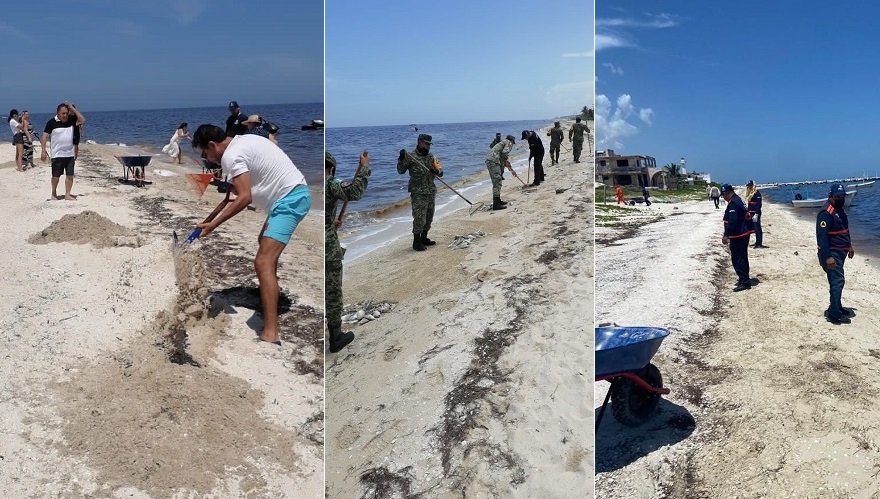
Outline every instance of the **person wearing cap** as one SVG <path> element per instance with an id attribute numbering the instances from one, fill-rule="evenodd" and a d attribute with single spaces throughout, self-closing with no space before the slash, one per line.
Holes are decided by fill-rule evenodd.
<path id="1" fill-rule="evenodd" d="M 575 123 L 569 131 L 569 140 L 572 144 L 574 162 L 579 164 L 585 134 L 589 134 L 590 130 L 585 124 L 581 122 L 581 117 L 578 116 Z"/>
<path id="2" fill-rule="evenodd" d="M 219 213 L 213 221 L 196 224 L 201 230 L 200 237 L 205 237 L 226 221 L 251 205 L 266 211 L 267 215 L 258 239 L 258 248 L 254 262 L 258 280 L 264 320 L 263 328 L 259 339 L 265 342 L 280 344 L 278 318 L 279 286 L 277 276 L 278 261 L 298 225 L 305 217 L 310 209 L 311 197 L 305 178 L 292 161 L 278 146 L 260 137 L 252 135 L 239 135 L 229 138 L 221 128 L 210 124 L 202 124 L 193 135 L 192 146 L 198 150 L 203 158 L 221 165 L 222 172 L 229 181 L 236 198 L 230 202 L 221 202 Z"/>
<path id="3" fill-rule="evenodd" d="M 852 247 L 847 215 L 845 209 L 846 192 L 843 184 L 835 184 L 831 186 L 828 198 L 817 215 L 816 230 L 819 263 L 826 272 L 830 290 L 830 299 L 829 306 L 824 315 L 828 321 L 836 325 L 850 323 L 854 313 L 852 309 L 843 307 L 841 300 L 845 283 L 844 268 L 844 263 L 847 257 L 851 259 L 855 255 Z"/>
<path id="4" fill-rule="evenodd" d="M 261 136 L 270 140 L 277 145 L 278 143 L 274 133 L 265 128 L 264 124 L 267 122 L 260 116 L 255 114 L 256 115 L 250 115 L 243 123 L 246 127 L 245 134 L 253 134 Z"/>
<path id="5" fill-rule="evenodd" d="M 337 205 L 340 201 L 344 203 L 361 199 L 368 185 L 368 179 L 371 174 L 368 152 L 364 151 L 359 158 L 359 162 L 354 179 L 351 183 L 340 182 L 335 176 L 337 165 L 335 157 L 329 152 L 325 151 L 325 303 L 329 339 L 328 340 L 330 353 L 337 353 L 354 339 L 354 332 L 342 332 L 343 293 L 342 295 L 343 261 L 345 249 L 341 247 L 337 233 Z"/>
<path id="6" fill-rule="evenodd" d="M 762 244 L 763 238 L 763 234 L 761 226 L 761 218 L 762 196 L 755 183 L 754 180 L 749 180 L 746 187 L 746 201 L 748 205 L 748 217 L 751 221 L 753 230 L 755 234 L 755 243 L 752 248 L 768 248 Z"/>
<path id="7" fill-rule="evenodd" d="M 720 191 L 727 204 L 727 208 L 723 217 L 724 231 L 722 243 L 729 246 L 732 263 L 738 279 L 733 291 L 738 292 L 751 288 L 751 280 L 749 276 L 748 245 L 749 246 L 750 229 L 747 218 L 747 210 L 742 200 L 734 191 L 733 187 L 729 184 L 723 184 Z"/>
<path id="8" fill-rule="evenodd" d="M 397 166 L 397 170 L 400 175 L 409 172 L 408 193 L 410 191 L 413 220 L 413 249 L 417 251 L 425 251 L 426 247 L 437 243 L 428 238 L 428 233 L 431 227 L 435 208 L 436 187 L 434 183 L 434 177 L 442 177 L 443 173 L 439 161 L 430 151 L 432 137 L 427 134 L 419 134 L 416 148 L 409 152 L 404 149 L 400 150 Z"/>
<path id="9" fill-rule="evenodd" d="M 231 101 L 228 107 L 231 115 L 227 118 L 226 125 L 226 136 L 231 137 L 247 133 L 247 126 L 244 124 L 245 116 L 241 111 L 237 101 Z"/>
<path id="10" fill-rule="evenodd" d="M 501 133 L 497 132 L 493 140 L 490 144 L 489 148 L 491 149 L 496 145 L 502 141 Z"/>
<path id="11" fill-rule="evenodd" d="M 485 160 L 487 169 L 489 173 L 493 189 L 493 199 L 492 210 L 499 210 L 506 209 L 507 203 L 501 200 L 500 196 L 503 178 L 501 173 L 505 167 L 511 170 L 515 175 L 509 162 L 509 154 L 515 142 L 513 135 L 508 135 L 491 149 Z"/>
<path id="12" fill-rule="evenodd" d="M 530 154 L 529 157 L 530 160 L 534 159 L 533 163 L 535 171 L 535 175 L 533 183 L 529 185 L 536 187 L 545 180 L 544 172 L 542 163 L 545 152 L 542 140 L 534 131 L 523 130 L 521 139 L 528 141 Z"/>
<path id="13" fill-rule="evenodd" d="M 547 134 L 550 138 L 550 148 L 551 166 L 559 163 L 560 146 L 564 139 L 564 132 L 559 121 L 556 121 L 553 128 L 550 129 Z"/>

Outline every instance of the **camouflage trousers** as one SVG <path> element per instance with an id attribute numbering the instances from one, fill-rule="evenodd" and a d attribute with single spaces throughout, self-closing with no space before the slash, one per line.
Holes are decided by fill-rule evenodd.
<path id="1" fill-rule="evenodd" d="M 583 140 L 577 141 L 579 140 L 574 140 L 572 144 L 573 154 L 573 156 L 575 161 L 579 161 L 581 154 L 583 146 Z"/>
<path id="2" fill-rule="evenodd" d="M 413 226 L 412 233 L 417 234 L 430 230 L 435 210 L 435 194 L 419 194 L 411 193 L 411 199 L 413 222 Z"/>
<path id="3" fill-rule="evenodd" d="M 342 287 L 343 265 L 341 260 L 327 260 L 325 263 L 325 310 L 328 329 L 330 333 L 330 339 L 332 339 L 341 331 L 343 304 Z"/>
<path id="4" fill-rule="evenodd" d="M 555 143 L 551 142 L 549 148 L 550 155 L 551 159 L 554 163 L 557 162 L 560 154 L 560 147 L 561 143 Z"/>
<path id="5" fill-rule="evenodd" d="M 502 168 L 499 163 L 487 160 L 486 165 L 492 183 L 493 191 L 493 198 L 497 198 L 501 196 L 500 195 L 502 184 Z"/>

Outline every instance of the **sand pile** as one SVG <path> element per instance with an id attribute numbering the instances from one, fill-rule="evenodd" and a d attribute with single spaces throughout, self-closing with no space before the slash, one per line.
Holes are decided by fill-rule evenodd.
<path id="1" fill-rule="evenodd" d="M 31 244 L 43 244 L 65 242 L 77 244 L 91 244 L 97 248 L 102 248 L 116 246 L 140 246 L 140 240 L 133 231 L 110 220 L 93 211 L 87 210 L 78 214 L 66 215 L 38 233 L 31 236 L 28 240 Z"/>

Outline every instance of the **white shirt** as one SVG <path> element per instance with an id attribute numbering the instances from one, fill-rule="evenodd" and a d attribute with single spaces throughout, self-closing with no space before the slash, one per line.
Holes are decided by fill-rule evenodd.
<path id="1" fill-rule="evenodd" d="M 19 122 L 14 119 L 10 119 L 9 123 L 13 136 L 21 132 L 19 128 Z"/>
<path id="2" fill-rule="evenodd" d="M 234 178 L 245 172 L 249 173 L 253 205 L 266 211 L 297 186 L 306 184 L 305 178 L 282 149 L 264 137 L 251 134 L 233 136 L 221 159 L 221 165 L 224 175 Z"/>

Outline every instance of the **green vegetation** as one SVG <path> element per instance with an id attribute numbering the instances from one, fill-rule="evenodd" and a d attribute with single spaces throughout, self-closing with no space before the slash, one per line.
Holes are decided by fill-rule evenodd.
<path id="1" fill-rule="evenodd" d="M 581 111 L 580 113 L 579 113 L 583 120 L 588 121 L 593 121 L 594 119 L 594 111 L 593 109 L 586 106 L 584 106 Z"/>

